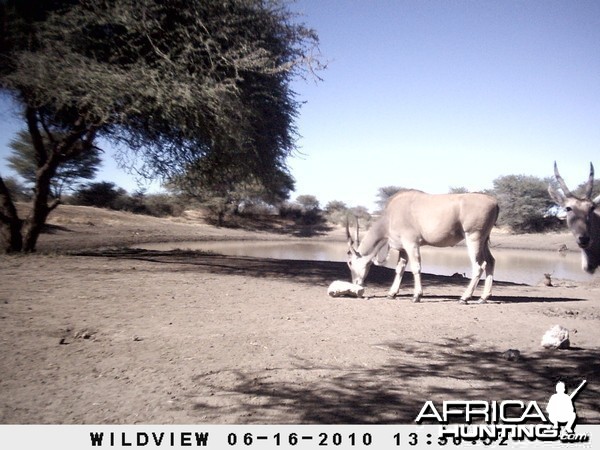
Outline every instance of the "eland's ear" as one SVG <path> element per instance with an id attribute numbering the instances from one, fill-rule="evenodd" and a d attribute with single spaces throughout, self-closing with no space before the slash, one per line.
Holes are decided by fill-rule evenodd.
<path id="1" fill-rule="evenodd" d="M 548 192 L 553 201 L 556 203 L 560 206 L 564 206 L 566 199 L 565 195 L 561 192 L 560 191 L 555 189 L 552 185 L 549 185 L 548 190 Z"/>

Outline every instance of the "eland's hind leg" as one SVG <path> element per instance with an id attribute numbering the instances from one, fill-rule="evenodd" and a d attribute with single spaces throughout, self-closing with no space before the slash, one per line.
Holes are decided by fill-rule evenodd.
<path id="1" fill-rule="evenodd" d="M 470 282 L 465 291 L 461 297 L 460 302 L 465 303 L 472 298 L 474 291 L 478 284 L 484 269 L 487 275 L 487 263 L 484 257 L 484 249 L 479 238 L 478 234 L 467 234 L 465 238 L 468 252 L 472 267 L 472 273 Z"/>

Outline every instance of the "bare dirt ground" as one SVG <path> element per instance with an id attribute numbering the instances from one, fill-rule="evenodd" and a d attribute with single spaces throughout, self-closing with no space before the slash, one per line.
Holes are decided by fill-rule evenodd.
<path id="1" fill-rule="evenodd" d="M 162 424 L 211 423 L 412 423 L 426 400 L 537 400 L 544 408 L 558 380 L 565 381 L 570 392 L 585 378 L 588 383 L 575 400 L 580 423 L 600 423 L 600 279 L 585 284 L 555 279 L 555 287 L 519 285 L 498 280 L 491 303 L 460 305 L 457 301 L 467 283 L 464 279 L 426 274 L 423 279 L 425 298 L 418 305 L 411 302 L 412 279 L 407 273 L 401 298 L 390 300 L 385 295 L 393 277 L 393 270 L 376 267 L 369 276 L 368 299 L 329 298 L 325 289 L 335 279 L 349 279 L 346 264 L 333 262 L 288 261 L 224 256 L 181 251 L 165 252 L 131 250 L 125 246 L 141 242 L 212 239 L 292 239 L 280 233 L 221 229 L 201 223 L 195 215 L 177 219 L 159 219 L 90 208 L 60 206 L 51 219 L 49 232 L 42 236 L 37 255 L 0 257 L 0 423 L 147 423 Z M 565 233 L 540 236 L 494 235 L 496 246 L 557 250 L 563 243 L 573 248 L 572 237 Z M 550 351 L 539 347 L 543 333 L 557 323 L 571 330 L 571 349 Z M 503 356 L 508 349 L 519 349 L 522 358 L 511 362 Z M 315 239 L 341 239 L 339 229 Z"/>

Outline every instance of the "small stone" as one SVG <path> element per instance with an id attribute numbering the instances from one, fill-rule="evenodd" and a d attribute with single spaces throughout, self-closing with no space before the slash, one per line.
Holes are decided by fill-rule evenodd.
<path id="1" fill-rule="evenodd" d="M 364 291 L 364 287 L 359 285 L 344 281 L 336 280 L 329 285 L 328 291 L 328 295 L 334 297 L 346 296 L 355 297 L 363 297 Z"/>
<path id="2" fill-rule="evenodd" d="M 565 349 L 570 347 L 569 332 L 567 329 L 557 324 L 547 331 L 544 335 L 541 342 L 541 346 L 545 348 Z"/>
<path id="3" fill-rule="evenodd" d="M 509 349 L 501 354 L 503 358 L 507 360 L 508 361 L 519 361 L 521 357 L 520 351 L 515 349 Z"/>

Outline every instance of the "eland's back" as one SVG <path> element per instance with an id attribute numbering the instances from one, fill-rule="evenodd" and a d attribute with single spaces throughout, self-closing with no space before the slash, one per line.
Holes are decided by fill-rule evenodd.
<path id="1" fill-rule="evenodd" d="M 428 194 L 420 191 L 412 190 L 398 193 L 390 199 L 384 211 L 383 216 L 388 223 L 388 231 L 390 239 L 396 242 L 400 240 L 412 240 L 422 245 L 429 245 L 441 247 L 453 246 L 463 240 L 467 234 L 480 234 L 488 237 L 496 221 L 498 213 L 498 205 L 496 199 L 488 195 L 479 193 L 441 194 Z"/>

